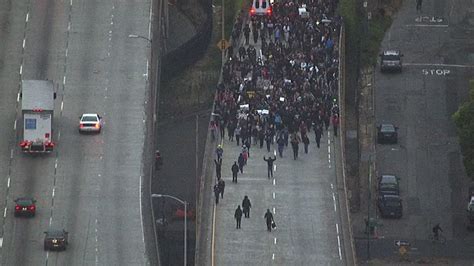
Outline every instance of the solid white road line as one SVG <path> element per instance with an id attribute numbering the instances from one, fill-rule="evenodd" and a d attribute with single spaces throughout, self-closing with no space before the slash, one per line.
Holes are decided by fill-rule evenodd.
<path id="1" fill-rule="evenodd" d="M 408 24 L 404 26 L 409 27 L 431 27 L 444 28 L 449 27 L 449 25 L 445 24 Z"/>
<path id="2" fill-rule="evenodd" d="M 474 68 L 474 65 L 468 65 L 450 64 L 449 64 L 431 63 L 402 63 L 406 66 L 422 66 L 445 67 L 450 67 L 467 68 Z"/>

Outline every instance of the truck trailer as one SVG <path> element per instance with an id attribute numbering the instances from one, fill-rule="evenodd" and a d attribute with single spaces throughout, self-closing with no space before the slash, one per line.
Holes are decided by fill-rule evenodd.
<path id="1" fill-rule="evenodd" d="M 23 80 L 21 86 L 21 101 L 22 119 L 20 123 L 21 132 L 20 145 L 22 151 L 26 153 L 49 153 L 53 151 L 55 144 L 53 141 L 53 131 L 54 100 L 56 97 L 54 90 L 54 85 L 52 81 L 36 80 Z"/>

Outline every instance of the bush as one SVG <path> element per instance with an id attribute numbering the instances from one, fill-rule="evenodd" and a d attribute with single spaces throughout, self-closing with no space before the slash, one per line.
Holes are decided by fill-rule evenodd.
<path id="1" fill-rule="evenodd" d="M 469 81 L 469 100 L 465 103 L 460 106 L 457 112 L 453 114 L 453 119 L 456 126 L 461 150 L 463 157 L 463 161 L 464 165 L 467 175 L 474 179 L 474 80 Z"/>

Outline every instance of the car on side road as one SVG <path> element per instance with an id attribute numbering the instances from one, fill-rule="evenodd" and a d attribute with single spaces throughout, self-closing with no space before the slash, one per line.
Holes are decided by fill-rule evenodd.
<path id="1" fill-rule="evenodd" d="M 14 215 L 15 217 L 24 216 L 28 216 L 32 217 L 35 216 L 36 210 L 36 200 L 30 197 L 20 197 L 16 199 L 15 200 L 15 206 Z"/>
<path id="2" fill-rule="evenodd" d="M 384 174 L 380 176 L 378 185 L 378 189 L 379 195 L 400 195 L 399 186 L 399 178 L 394 175 L 390 175 Z"/>
<path id="3" fill-rule="evenodd" d="M 382 218 L 401 218 L 403 213 L 402 201 L 399 195 L 391 195 L 385 194 L 387 195 L 379 195 L 377 204 Z"/>
<path id="4" fill-rule="evenodd" d="M 383 51 L 380 55 L 380 68 L 381 72 L 391 71 L 402 72 L 402 60 L 403 54 L 398 50 L 385 50 L 387 51 Z"/>
<path id="5" fill-rule="evenodd" d="M 397 144 L 398 142 L 398 127 L 396 127 L 392 124 L 388 123 L 383 123 L 377 127 L 377 142 L 380 144 L 388 143 L 391 144 Z"/>
<path id="6" fill-rule="evenodd" d="M 55 229 L 48 229 L 50 230 L 43 232 L 45 233 L 44 244 L 44 250 L 62 250 L 62 251 L 66 250 L 68 243 L 68 232 L 63 229 L 59 230 Z"/>
<path id="7" fill-rule="evenodd" d="M 82 133 L 88 133 L 86 132 L 95 133 L 100 133 L 102 128 L 102 117 L 95 113 L 85 113 L 80 117 L 79 126 L 79 132 Z"/>

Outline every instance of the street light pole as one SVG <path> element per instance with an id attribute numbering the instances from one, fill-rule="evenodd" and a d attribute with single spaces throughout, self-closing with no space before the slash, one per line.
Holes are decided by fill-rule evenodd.
<path id="1" fill-rule="evenodd" d="M 184 205 L 184 213 L 185 211 L 184 220 L 184 266 L 187 266 L 187 205 L 188 203 L 176 197 L 170 195 L 160 194 L 152 194 L 151 197 L 154 198 L 170 198 L 175 200 L 179 202 Z"/>

